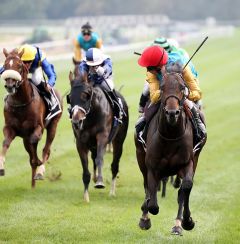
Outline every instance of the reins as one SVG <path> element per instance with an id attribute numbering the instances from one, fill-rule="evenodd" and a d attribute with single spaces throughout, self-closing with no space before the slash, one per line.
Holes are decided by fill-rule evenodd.
<path id="1" fill-rule="evenodd" d="M 165 106 L 168 99 L 172 97 L 176 99 L 178 101 L 180 110 L 184 112 L 184 108 L 183 105 L 185 100 L 185 96 L 181 99 L 175 95 L 173 94 L 171 94 L 167 96 L 164 101 L 161 101 L 160 110 L 159 108 L 161 116 L 158 116 L 157 123 L 157 129 L 159 136 L 163 139 L 167 141 L 176 141 L 182 139 L 186 133 L 187 123 L 187 118 L 185 118 L 185 127 L 183 133 L 183 134 L 178 137 L 174 138 L 168 138 L 162 135 L 160 131 L 159 130 L 160 118 L 162 115 L 163 114 L 162 111 L 165 110 Z M 164 73 L 163 77 L 170 73 L 181 78 L 181 79 L 184 83 L 183 84 L 185 85 L 184 79 L 183 79 L 182 75 L 177 72 L 170 72 L 165 74 Z"/>

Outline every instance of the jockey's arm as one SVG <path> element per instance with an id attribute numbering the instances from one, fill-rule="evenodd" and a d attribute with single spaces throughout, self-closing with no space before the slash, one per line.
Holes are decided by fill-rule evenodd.
<path id="1" fill-rule="evenodd" d="M 3 66 L 1 67 L 0 68 L 0 73 L 1 75 L 4 71 L 5 70 Z"/>
<path id="2" fill-rule="evenodd" d="M 103 64 L 104 71 L 103 75 L 104 79 L 108 79 L 112 74 L 112 63 L 110 59 L 109 58 L 104 61 L 104 66 Z"/>
<path id="3" fill-rule="evenodd" d="M 81 47 L 77 39 L 75 39 L 74 42 L 74 58 L 76 62 L 80 62 L 82 58 Z"/>
<path id="4" fill-rule="evenodd" d="M 96 48 L 97 48 L 101 49 L 102 47 L 102 40 L 100 39 L 98 39 L 96 43 Z"/>
<path id="5" fill-rule="evenodd" d="M 201 99 L 202 94 L 198 84 L 197 80 L 192 73 L 190 68 L 188 65 L 183 71 L 183 76 L 185 81 L 187 85 L 190 90 L 189 97 L 188 95 L 189 100 L 193 101 L 197 101 Z"/>
<path id="6" fill-rule="evenodd" d="M 149 84 L 150 95 L 150 99 L 152 103 L 157 103 L 160 99 L 160 91 L 159 82 L 156 75 L 153 74 L 149 72 L 147 72 L 147 76 L 146 80 Z"/>
<path id="7" fill-rule="evenodd" d="M 54 70 L 54 66 L 47 61 L 46 58 L 43 60 L 42 61 L 42 68 L 45 74 L 47 75 L 48 79 L 48 83 L 52 88 L 55 84 L 56 78 L 56 74 Z"/>

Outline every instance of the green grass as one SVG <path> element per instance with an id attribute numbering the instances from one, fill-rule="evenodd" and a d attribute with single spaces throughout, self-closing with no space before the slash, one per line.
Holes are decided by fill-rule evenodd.
<path id="1" fill-rule="evenodd" d="M 240 171 L 240 152 L 239 148 L 240 138 L 239 126 L 240 122 L 239 108 L 240 100 L 239 92 L 240 88 L 239 75 L 240 59 L 238 58 L 240 51 L 239 42 L 240 35 L 238 31 L 233 38 L 221 39 L 214 39 L 210 37 L 208 41 L 193 60 L 200 74 L 200 81 L 204 96 L 204 101 L 208 132 L 208 141 L 201 155 L 190 200 L 192 216 L 196 223 L 195 229 L 189 232 L 185 231 L 183 237 L 170 236 L 170 231 L 177 213 L 176 191 L 168 184 L 167 199 L 159 199 L 160 213 L 156 216 L 151 216 L 152 228 L 148 231 L 139 230 L 138 223 L 141 214 L 140 207 L 144 198 L 142 177 L 137 165 L 133 140 L 134 124 L 137 118 L 138 101 L 145 77 L 145 70 L 137 66 L 137 57 L 127 53 L 125 59 L 114 56 L 115 83 L 117 88 L 124 84 L 122 92 L 128 102 L 130 110 L 130 125 L 120 166 L 120 172 L 117 184 L 117 196 L 113 198 L 109 197 L 111 175 L 110 170 L 111 154 L 105 156 L 104 175 L 107 189 L 101 190 L 96 190 L 91 182 L 90 189 L 90 204 L 83 203 L 82 169 L 76 149 L 70 123 L 65 107 L 64 113 L 59 125 L 57 135 L 53 144 L 50 162 L 47 166 L 47 175 L 59 170 L 62 172 L 61 180 L 53 182 L 46 180 L 42 182 L 37 182 L 36 190 L 31 190 L 30 185 L 31 172 L 27 154 L 24 149 L 20 138 L 15 139 L 11 146 L 6 159 L 6 176 L 0 179 L 0 243 L 238 243 L 240 236 L 240 227 L 239 223 L 240 215 L 240 183 L 239 179 Z M 56 62 L 56 69 L 58 76 L 57 88 L 63 93 L 69 89 L 68 73 L 71 67 L 70 62 Z M 193 45 L 187 48 L 191 54 L 197 46 Z M 0 92 L 2 96 L 5 92 L 2 84 Z M 44 143 L 40 143 L 39 153 Z M 3 117 L 0 122 L 3 126 Z"/>

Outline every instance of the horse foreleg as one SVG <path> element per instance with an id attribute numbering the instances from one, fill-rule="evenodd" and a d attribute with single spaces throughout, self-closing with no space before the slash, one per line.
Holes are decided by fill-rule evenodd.
<path id="1" fill-rule="evenodd" d="M 15 137 L 16 136 L 14 131 L 10 128 L 6 126 L 5 126 L 3 130 L 4 136 L 4 138 L 2 146 L 2 150 L 0 154 L 0 176 L 4 176 L 5 174 L 4 166 L 6 154 L 8 149 L 9 149 L 11 143 Z"/>
<path id="2" fill-rule="evenodd" d="M 184 194 L 184 209 L 183 214 L 182 227 L 186 230 L 191 230 L 194 228 L 195 224 L 192 218 L 191 217 L 191 213 L 189 207 L 189 199 L 191 191 L 193 184 L 193 177 L 194 173 L 193 168 L 193 162 L 191 161 L 185 171 L 186 172 L 182 182 L 182 187 Z"/>
<path id="3" fill-rule="evenodd" d="M 57 124 L 59 120 L 57 116 L 56 119 L 52 121 L 51 121 L 46 130 L 47 130 L 46 141 L 45 145 L 42 152 L 42 160 L 43 164 L 47 161 L 50 155 L 51 151 L 51 146 L 56 134 Z"/>
<path id="4" fill-rule="evenodd" d="M 148 203 L 148 210 L 151 214 L 156 215 L 158 214 L 159 210 L 158 204 L 157 201 L 157 192 L 159 184 L 157 181 L 153 172 L 152 169 L 148 169 L 148 175 L 147 173 L 148 183 L 148 188 L 150 199 Z"/>
<path id="5" fill-rule="evenodd" d="M 182 189 L 182 186 L 178 191 L 178 199 L 177 197 L 178 205 L 178 211 L 177 216 L 175 221 L 175 225 L 172 229 L 171 233 L 175 235 L 182 235 L 182 229 L 181 225 L 183 213 L 184 201 L 184 195 L 183 195 L 184 193 Z"/>
<path id="6" fill-rule="evenodd" d="M 44 163 L 40 161 L 37 155 L 37 145 L 40 140 L 41 140 L 43 132 L 43 127 L 39 125 L 35 128 L 35 129 L 33 133 L 30 137 L 30 144 L 32 144 L 32 149 L 30 149 L 31 152 L 33 156 L 32 159 L 34 167 L 34 169 L 37 164 L 37 167 L 35 171 L 34 179 L 37 180 L 42 180 L 44 179 L 45 167 L 43 164 Z"/>
<path id="7" fill-rule="evenodd" d="M 119 139 L 120 138 L 116 137 L 113 142 L 113 160 L 111 165 L 112 177 L 112 181 L 111 185 L 110 196 L 115 196 L 116 194 L 116 181 L 117 175 L 119 171 L 119 163 L 122 153 L 123 140 L 119 140 Z"/>
<path id="8" fill-rule="evenodd" d="M 190 216 L 191 214 L 189 208 L 189 198 L 193 183 L 193 162 L 190 162 L 186 168 L 180 171 L 178 175 L 178 176 L 180 180 L 180 175 L 183 179 L 182 180 L 182 184 L 178 192 L 178 206 L 179 204 L 178 212 L 175 225 L 172 229 L 172 234 L 182 235 L 182 228 L 186 230 L 190 230 L 194 228 L 195 223 L 194 222 Z"/>
<path id="9" fill-rule="evenodd" d="M 88 188 L 89 186 L 91 175 L 88 168 L 88 149 L 86 148 L 84 148 L 77 143 L 77 148 L 82 165 L 83 169 L 83 173 L 82 178 L 84 185 L 84 201 L 88 203 L 90 201 L 89 198 Z"/>
<path id="10" fill-rule="evenodd" d="M 149 217 L 148 210 L 149 194 L 148 195 L 147 184 L 147 173 L 145 172 L 141 172 L 143 173 L 144 181 L 145 197 L 144 201 L 141 207 L 142 213 L 142 217 L 140 219 L 139 223 L 139 227 L 143 230 L 147 230 L 151 228 L 151 221 Z"/>
<path id="11" fill-rule="evenodd" d="M 31 168 L 32 168 L 32 179 L 31 184 L 32 182 L 32 188 L 36 187 L 35 186 L 35 180 L 37 166 L 41 165 L 42 163 L 39 159 L 37 155 L 37 148 L 38 142 L 33 143 L 32 138 L 23 138 L 24 146 L 29 155 Z"/>
<path id="12" fill-rule="evenodd" d="M 96 167 L 97 169 L 95 161 L 97 153 L 95 149 L 94 149 L 92 150 L 91 151 L 91 156 L 93 163 L 93 174 L 92 178 L 95 184 L 97 182 L 97 178 Z"/>
<path id="13" fill-rule="evenodd" d="M 97 177 L 97 181 L 95 185 L 95 188 L 105 188 L 105 186 L 103 182 L 103 176 L 102 172 L 103 164 L 103 158 L 105 151 L 106 146 L 108 138 L 107 133 L 99 133 L 97 136 L 97 156 L 95 160 L 95 163 L 97 167 L 97 171 L 98 173 Z"/>

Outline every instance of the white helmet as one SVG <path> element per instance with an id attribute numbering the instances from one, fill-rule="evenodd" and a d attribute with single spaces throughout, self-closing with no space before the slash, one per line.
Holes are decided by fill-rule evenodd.
<path id="1" fill-rule="evenodd" d="M 170 38 L 167 39 L 167 40 L 170 45 L 170 46 L 174 46 L 175 48 L 179 48 L 179 43 L 176 39 Z"/>
<path id="2" fill-rule="evenodd" d="M 87 50 L 86 55 L 86 61 L 87 65 L 92 66 L 94 66 L 102 64 L 103 62 L 107 57 L 107 56 L 103 54 L 101 50 L 97 48 L 91 48 Z"/>

